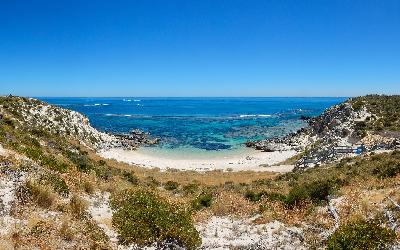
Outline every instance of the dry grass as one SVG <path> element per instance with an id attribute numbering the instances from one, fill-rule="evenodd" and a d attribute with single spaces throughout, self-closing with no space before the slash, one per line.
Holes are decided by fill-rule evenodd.
<path id="1" fill-rule="evenodd" d="M 82 216 L 86 211 L 87 207 L 87 203 L 81 198 L 78 195 L 74 194 L 70 200 L 69 205 L 69 210 L 71 214 L 73 217 L 78 218 Z"/>
<path id="2" fill-rule="evenodd" d="M 215 216 L 223 216 L 232 215 L 240 217 L 244 217 L 248 216 L 253 215 L 258 211 L 258 204 L 249 201 L 243 197 L 243 195 L 237 193 L 226 191 L 222 191 L 214 198 L 212 203 L 211 210 Z"/>
<path id="3" fill-rule="evenodd" d="M 59 230 L 60 234 L 62 238 L 68 241 L 72 241 L 74 239 L 75 235 L 75 233 L 71 224 L 71 218 L 65 217 L 64 219 L 63 217 Z"/>
<path id="4" fill-rule="evenodd" d="M 26 185 L 30 192 L 32 200 L 38 205 L 43 208 L 49 208 L 53 205 L 55 201 L 57 196 L 56 195 L 52 190 L 51 188 L 47 186 L 41 185 L 32 180 L 31 180 L 26 183 Z"/>

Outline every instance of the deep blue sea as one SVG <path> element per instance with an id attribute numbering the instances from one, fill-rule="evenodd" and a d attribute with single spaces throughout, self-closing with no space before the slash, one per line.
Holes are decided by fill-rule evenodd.
<path id="1" fill-rule="evenodd" d="M 346 99 L 346 98 L 223 98 L 158 98 L 122 97 L 120 98 L 38 98 L 49 103 L 80 112 L 88 116 L 92 125 L 101 131 L 117 133 L 125 133 L 135 129 L 139 129 L 149 132 L 154 136 L 162 138 L 161 143 L 155 147 L 166 149 L 178 149 L 208 151 L 222 151 L 243 148 L 244 141 L 282 136 L 306 126 L 305 122 L 300 119 L 301 116 L 316 116 L 322 113 L 325 109 Z"/>

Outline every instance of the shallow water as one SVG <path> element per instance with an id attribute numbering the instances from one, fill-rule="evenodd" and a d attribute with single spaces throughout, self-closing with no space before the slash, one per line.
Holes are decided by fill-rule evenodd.
<path id="1" fill-rule="evenodd" d="M 248 140 L 252 140 L 282 136 L 306 126 L 305 122 L 300 119 L 301 116 L 316 116 L 322 113 L 325 109 L 346 99 L 347 98 L 140 98 L 136 97 L 114 98 L 43 98 L 38 99 L 80 112 L 88 116 L 93 126 L 102 131 L 124 133 L 136 128 L 150 132 L 153 136 L 162 137 L 161 143 L 154 148 L 146 149 L 150 152 L 172 155 L 177 154 L 181 156 L 195 154 L 200 156 L 207 152 L 214 154 L 218 152 L 230 153 L 242 151 L 244 147 L 243 143 Z"/>

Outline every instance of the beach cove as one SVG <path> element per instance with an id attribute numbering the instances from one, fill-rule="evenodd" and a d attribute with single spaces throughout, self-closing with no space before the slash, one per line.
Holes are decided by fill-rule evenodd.
<path id="1" fill-rule="evenodd" d="M 279 165 L 283 162 L 297 153 L 293 150 L 289 151 L 263 152 L 248 148 L 244 148 L 233 152 L 206 152 L 202 154 L 188 154 L 181 150 L 174 154 L 170 152 L 166 153 L 159 149 L 155 149 L 141 148 L 137 150 L 114 149 L 99 151 L 99 155 L 105 158 L 112 159 L 122 162 L 148 168 L 158 168 L 163 171 L 170 169 L 184 170 L 205 171 L 221 170 L 226 171 L 257 171 L 280 172 L 289 172 L 293 170 L 294 165 Z"/>

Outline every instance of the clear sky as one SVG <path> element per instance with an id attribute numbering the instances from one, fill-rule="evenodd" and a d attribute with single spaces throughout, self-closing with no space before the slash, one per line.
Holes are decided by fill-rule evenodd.
<path id="1" fill-rule="evenodd" d="M 29 96 L 351 96 L 372 93 L 400 94 L 400 0 L 224 0 L 142 0 L 111 1 L 91 0 L 2 0 L 0 4 L 0 94 L 9 94 Z"/>

